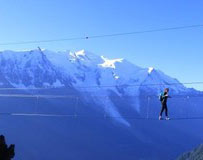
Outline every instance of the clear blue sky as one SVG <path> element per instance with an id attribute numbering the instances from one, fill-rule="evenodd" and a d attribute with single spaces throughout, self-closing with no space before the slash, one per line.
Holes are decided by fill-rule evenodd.
<path id="1" fill-rule="evenodd" d="M 0 0 L 0 43 L 16 41 L 42 40 L 47 39 L 53 39 L 102 34 L 107 34 L 145 30 L 169 27 L 197 24 L 203 24 L 203 0 L 110 0 Z M 167 74 L 178 79 L 182 82 L 203 81 L 203 27 L 190 29 L 141 34 L 107 38 L 60 42 L 35 44 L 0 46 L 0 50 L 12 49 L 10 50 L 32 49 L 38 46 L 52 50 L 72 50 L 85 49 L 110 58 L 125 58 L 138 65 L 144 67 L 148 67 L 152 66 L 161 70 Z M 194 87 L 203 90 L 203 85 L 195 85 Z"/>

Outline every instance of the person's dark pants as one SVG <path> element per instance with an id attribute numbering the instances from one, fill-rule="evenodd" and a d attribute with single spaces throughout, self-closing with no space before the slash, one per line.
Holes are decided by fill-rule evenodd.
<path id="1" fill-rule="evenodd" d="M 162 116 L 163 111 L 165 110 L 165 114 L 167 118 L 168 114 L 168 110 L 167 105 L 166 103 L 162 103 L 162 107 L 160 112 L 160 116 Z"/>

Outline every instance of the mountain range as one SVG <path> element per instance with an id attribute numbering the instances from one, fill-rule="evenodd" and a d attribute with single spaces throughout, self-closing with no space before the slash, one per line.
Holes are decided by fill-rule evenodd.
<path id="1" fill-rule="evenodd" d="M 203 93 L 192 88 L 188 88 L 182 84 L 178 80 L 167 75 L 161 71 L 152 67 L 144 68 L 138 66 L 122 58 L 112 59 L 94 54 L 84 50 L 73 52 L 69 51 L 55 52 L 38 48 L 38 49 L 27 51 L 4 51 L 0 52 L 0 87 L 1 113 L 16 113 L 11 116 L 3 116 L 0 122 L 1 127 L 0 131 L 7 136 L 9 140 L 16 144 L 17 148 L 17 152 L 16 159 L 35 159 L 39 160 L 43 159 L 59 159 L 63 160 L 72 159 L 102 159 L 129 159 L 145 160 L 173 159 L 185 150 L 200 143 L 203 139 L 202 133 L 203 127 L 201 127 L 202 120 L 193 119 L 189 121 L 187 118 L 193 118 L 203 116 L 203 110 L 201 107 Z M 160 102 L 158 96 L 166 86 L 170 89 L 170 93 L 172 97 L 169 101 L 169 113 L 172 119 L 168 122 L 164 121 L 158 121 L 158 116 L 160 109 Z M 57 116 L 35 116 L 33 115 L 55 115 Z M 33 116 L 25 116 L 26 113 L 32 114 Z"/>

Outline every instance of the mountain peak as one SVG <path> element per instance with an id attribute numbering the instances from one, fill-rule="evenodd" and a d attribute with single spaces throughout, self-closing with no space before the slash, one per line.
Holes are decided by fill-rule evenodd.
<path id="1" fill-rule="evenodd" d="M 85 56 L 86 54 L 85 55 L 85 50 L 83 49 L 84 50 L 80 50 L 76 52 L 75 51 L 75 55 L 78 57 L 79 56 Z"/>
<path id="2" fill-rule="evenodd" d="M 115 63 L 120 62 L 118 63 L 122 63 L 123 59 L 110 59 L 106 58 L 103 56 L 100 57 L 103 59 L 104 63 L 100 64 L 99 65 L 105 68 L 111 68 L 115 69 L 116 67 Z"/>
<path id="3" fill-rule="evenodd" d="M 49 78 L 50 76 L 53 79 L 50 85 L 59 77 L 60 81 L 68 84 L 74 82 L 73 84 L 77 86 L 82 85 L 95 85 L 99 84 L 104 85 L 122 85 L 131 83 L 142 84 L 165 84 L 178 83 L 178 81 L 166 75 L 162 72 L 151 67 L 144 69 L 133 64 L 121 58 L 111 59 L 101 56 L 101 57 L 91 52 L 84 50 L 80 50 L 76 52 L 72 52 L 68 51 L 64 52 L 55 52 L 47 50 L 42 50 L 39 48 L 34 50 L 21 52 L 9 51 L 4 52 L 0 54 L 0 59 L 1 69 L 10 82 L 15 83 L 14 80 L 19 79 L 18 81 L 22 81 L 22 77 L 29 80 L 23 82 L 27 83 L 27 81 L 34 86 L 33 79 L 37 79 L 32 75 L 36 75 L 39 73 L 50 72 Z M 171 87 L 175 90 L 180 91 L 185 90 L 184 86 L 179 85 Z M 41 78 L 40 76 L 39 80 L 42 84 L 45 80 L 48 81 L 44 74 L 40 74 Z M 12 78 L 15 72 L 17 78 Z M 56 75 L 52 73 L 57 73 L 58 77 L 50 75 Z M 10 72 L 10 79 L 8 76 L 8 72 Z M 153 89 L 157 89 L 153 85 Z M 112 77 L 111 82 L 109 77 Z"/>
<path id="4" fill-rule="evenodd" d="M 149 67 L 148 69 L 148 73 L 151 74 L 153 72 L 154 68 L 153 67 Z"/>
<path id="5" fill-rule="evenodd" d="M 94 62 L 99 60 L 100 59 L 101 59 L 99 56 L 93 53 L 83 49 L 78 51 L 72 52 L 70 51 L 69 55 L 70 55 L 72 59 L 76 60 L 80 60 L 88 62 L 89 61 L 90 61 Z"/>

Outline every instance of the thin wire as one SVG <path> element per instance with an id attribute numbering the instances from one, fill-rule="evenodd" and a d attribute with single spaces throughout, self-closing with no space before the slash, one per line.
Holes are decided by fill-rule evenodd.
<path id="1" fill-rule="evenodd" d="M 0 97 L 14 97 L 29 98 L 74 98 L 77 96 L 69 95 L 30 95 L 26 94 L 28 95 L 24 94 L 0 94 Z"/>
<path id="2" fill-rule="evenodd" d="M 75 115 L 73 114 L 74 115 L 70 114 L 50 114 L 36 113 L 32 114 L 34 113 L 0 113 L 0 115 L 11 116 L 20 116 L 37 117 L 73 117 L 74 119 Z M 89 116 L 81 115 L 77 115 L 77 117 L 82 118 L 92 118 L 107 119 L 107 118 L 112 119 L 118 119 L 122 118 L 120 119 L 126 118 L 124 119 L 140 120 L 160 120 L 157 118 L 152 118 L 154 117 L 149 118 L 143 117 L 127 116 L 122 116 L 124 117 L 118 116 Z M 203 116 L 198 116 L 200 117 L 190 117 L 184 118 L 186 117 L 178 118 L 174 118 L 170 119 L 170 121 L 173 120 L 199 120 L 203 119 Z"/>
<path id="3" fill-rule="evenodd" d="M 71 99 L 76 98 L 77 100 L 78 96 L 70 95 L 34 95 L 18 94 L 0 94 L 0 97 L 8 97 L 25 98 L 45 98 L 49 99 L 66 98 L 73 98 Z M 193 95 L 171 95 L 172 98 L 190 98 L 203 97 L 203 94 L 197 94 Z M 146 96 L 140 95 L 133 95 L 131 96 L 124 96 L 124 98 L 137 98 L 135 97 L 140 98 L 156 98 L 160 95 L 144 95 Z M 94 95 L 92 96 L 91 97 L 91 98 L 98 97 L 109 98 L 107 97 L 114 98 L 112 97 L 118 98 L 122 98 L 119 96 L 114 96 L 98 95 Z"/>
<path id="4" fill-rule="evenodd" d="M 0 44 L 1 46 L 8 45 L 17 45 L 26 44 L 30 44 L 45 43 L 57 42 L 66 41 L 80 40 L 87 39 L 84 37 L 72 37 L 74 38 L 70 38 L 58 39 L 54 39 L 44 40 L 40 40 L 26 41 L 13 42 L 1 43 Z"/>
<path id="5" fill-rule="evenodd" d="M 59 89 L 57 88 L 41 88 L 37 87 L 39 88 L 0 88 L 0 90 L 39 90 L 52 89 Z"/>
<path id="6" fill-rule="evenodd" d="M 109 101 L 107 101 L 109 97 L 105 97 L 103 103 L 104 101 L 104 118 L 106 118 L 106 117 L 108 113 L 107 113 L 109 110 L 109 105 L 107 105 L 108 103 L 107 102 Z"/>
<path id="7" fill-rule="evenodd" d="M 50 114 L 36 113 L 32 114 L 34 113 L 3 113 L 3 115 L 19 116 L 31 116 L 46 117 L 75 117 L 75 115 L 61 114 Z"/>
<path id="8" fill-rule="evenodd" d="M 149 117 L 149 105 L 150 97 L 148 95 L 147 100 L 147 120 Z"/>
<path id="9" fill-rule="evenodd" d="M 198 81 L 200 82 L 196 81 L 198 82 L 185 82 L 181 83 L 181 82 L 174 83 L 162 84 L 163 83 L 142 84 L 126 85 L 127 84 L 119 85 L 105 85 L 95 86 L 97 85 L 93 86 L 71 86 L 74 88 L 104 88 L 119 87 L 137 87 L 152 86 L 165 86 L 180 85 L 185 85 L 183 84 L 187 85 L 198 84 L 203 84 L 203 81 Z M 53 88 L 49 87 L 51 88 L 0 88 L 0 90 L 39 90 L 54 89 L 70 89 L 68 88 L 61 87 L 57 88 Z"/>
<path id="10" fill-rule="evenodd" d="M 160 32 L 174 30 L 179 30 L 193 28 L 198 28 L 203 27 L 203 24 L 196 24 L 194 25 L 181 26 L 173 27 L 163 28 L 147 30 L 139 31 L 127 32 L 111 34 L 106 34 L 90 36 L 82 37 L 83 36 L 79 37 L 66 38 L 60 39 L 55 39 L 41 40 L 25 41 L 14 42 L 0 43 L 1 46 L 6 45 L 12 45 L 29 44 L 44 43 L 59 42 L 66 41 L 81 40 L 85 40 L 99 38 L 112 37 L 128 35 L 142 34 L 145 33 Z"/>
<path id="11" fill-rule="evenodd" d="M 74 107 L 75 105 L 75 108 L 74 113 L 76 119 L 77 117 L 78 105 L 79 101 L 78 103 L 79 97 L 76 97 L 76 101 Z"/>
<path id="12" fill-rule="evenodd" d="M 38 113 L 39 100 L 39 97 L 37 95 L 35 105 L 35 110 L 34 108 L 36 114 L 37 113 Z"/>
<path id="13" fill-rule="evenodd" d="M 184 26 L 173 27 L 163 28 L 157 29 L 147 30 L 141 31 L 127 32 L 123 33 L 111 34 L 98 35 L 86 37 L 90 39 L 91 38 L 97 38 L 110 37 L 121 36 L 125 35 L 140 34 L 145 33 L 158 32 L 165 31 L 174 30 L 178 30 L 192 28 L 203 27 L 203 25 L 202 24 L 198 25 L 194 25 Z"/>
<path id="14" fill-rule="evenodd" d="M 191 82 L 179 83 L 181 82 L 177 83 L 173 83 L 163 84 L 159 83 L 155 84 L 156 83 L 152 84 L 143 84 L 127 85 L 123 84 L 125 85 L 109 85 L 95 86 L 90 86 L 74 87 L 77 88 L 103 88 L 118 87 L 137 87 L 152 86 L 168 86 L 175 85 L 179 85 L 188 84 L 186 85 L 193 84 L 203 84 L 203 81 L 199 82 Z"/>

